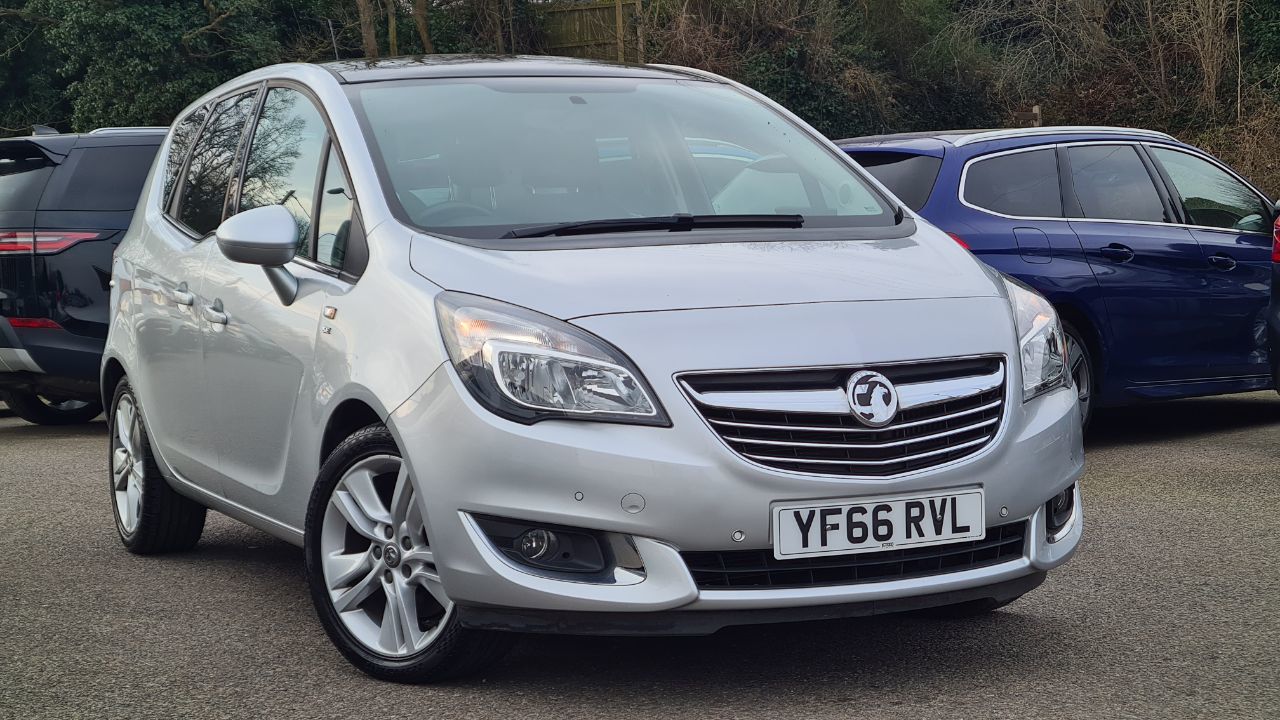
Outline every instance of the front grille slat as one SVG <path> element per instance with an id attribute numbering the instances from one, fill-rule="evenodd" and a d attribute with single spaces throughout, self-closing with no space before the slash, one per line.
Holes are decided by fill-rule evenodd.
<path id="1" fill-rule="evenodd" d="M 888 477 L 925 469 L 973 455 L 988 446 L 997 434 L 1004 416 L 1005 378 L 1003 357 L 995 356 L 856 368 L 819 368 L 686 373 L 678 378 L 695 407 L 730 449 L 749 461 L 777 469 L 802 473 L 857 477 Z M 860 368 L 883 372 L 899 389 L 900 396 L 926 397 L 931 401 L 902 409 L 890 424 L 881 428 L 866 427 L 850 411 L 838 414 L 829 411 L 829 398 Z M 808 399 L 824 396 L 823 412 L 815 412 Z M 738 400 L 753 407 L 731 407 L 726 401 Z M 786 400 L 799 397 L 799 407 L 790 408 Z"/>
<path id="2" fill-rule="evenodd" d="M 702 589 L 744 588 L 748 589 L 793 588 L 856 584 L 923 577 L 986 567 L 1016 560 L 1025 555 L 1026 521 L 988 528 L 982 539 L 917 548 L 879 551 L 841 556 L 827 556 L 778 560 L 770 550 L 688 551 L 681 554 L 698 587 Z"/>

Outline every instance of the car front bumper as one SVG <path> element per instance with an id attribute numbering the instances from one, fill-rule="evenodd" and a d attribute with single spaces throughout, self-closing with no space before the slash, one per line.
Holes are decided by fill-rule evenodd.
<path id="1" fill-rule="evenodd" d="M 749 464 L 724 447 L 680 396 L 661 397 L 674 423 L 670 429 L 554 420 L 526 426 L 501 419 L 475 403 L 450 365 L 444 365 L 388 420 L 427 499 L 427 526 L 444 586 L 470 626 L 565 632 L 696 634 L 739 623 L 874 614 L 983 598 L 1008 599 L 1038 585 L 1045 572 L 1065 562 L 1077 548 L 1084 526 L 1078 485 L 1084 466 L 1074 389 L 1064 387 L 1028 402 L 1010 400 L 1001 436 L 980 454 L 953 464 L 896 478 L 861 480 L 781 472 Z M 1022 556 L 998 564 L 929 576 L 832 586 L 766 589 L 706 589 L 697 587 L 680 551 L 769 549 L 771 504 L 779 501 L 820 500 L 983 486 L 988 526 L 1026 520 L 1027 533 Z M 626 535 L 645 564 L 642 575 L 620 573 L 610 582 L 582 582 L 538 574 L 508 559 L 490 543 L 474 519 L 479 514 Z M 1074 483 L 1076 510 L 1068 531 L 1054 543 L 1047 539 L 1044 503 Z"/>

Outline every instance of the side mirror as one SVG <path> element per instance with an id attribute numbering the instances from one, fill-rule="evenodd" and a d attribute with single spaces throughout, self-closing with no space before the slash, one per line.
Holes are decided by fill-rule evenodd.
<path id="1" fill-rule="evenodd" d="M 230 261 L 261 266 L 284 305 L 290 305 L 297 297 L 298 281 L 284 266 L 293 260 L 297 252 L 298 228 L 294 216 L 281 205 L 267 205 L 242 212 L 225 220 L 216 231 L 216 239 L 220 250 Z"/>

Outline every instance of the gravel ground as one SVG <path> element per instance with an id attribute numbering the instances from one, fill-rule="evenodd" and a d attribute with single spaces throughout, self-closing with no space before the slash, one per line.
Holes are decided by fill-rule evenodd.
<path id="1" fill-rule="evenodd" d="M 1280 716 L 1280 541 L 1274 522 L 1280 499 L 1280 401 L 1272 392 L 1126 409 L 1099 417 L 1088 448 L 1086 540 L 1075 559 L 1022 601 L 984 618 L 952 622 L 896 618 L 730 629 L 706 638 L 654 639 L 531 637 L 483 677 L 445 686 L 407 687 L 375 683 L 349 667 L 330 646 L 315 618 L 303 583 L 301 551 L 219 515 L 211 515 L 202 543 L 190 554 L 151 558 L 129 556 L 114 536 L 106 489 L 104 424 L 71 429 L 30 426 L 0 410 L 0 608 L 0 718 L 284 717 L 579 718 L 605 717 L 864 718 L 1276 718 Z"/>

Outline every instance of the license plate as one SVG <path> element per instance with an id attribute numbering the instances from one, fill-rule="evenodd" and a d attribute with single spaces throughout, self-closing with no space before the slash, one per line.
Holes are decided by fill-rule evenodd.
<path id="1" fill-rule="evenodd" d="M 984 500 L 983 491 L 978 488 L 937 493 L 837 500 L 824 503 L 787 503 L 774 505 L 773 544 L 775 557 L 779 559 L 846 554 L 942 544 L 980 538 L 985 535 Z"/>

